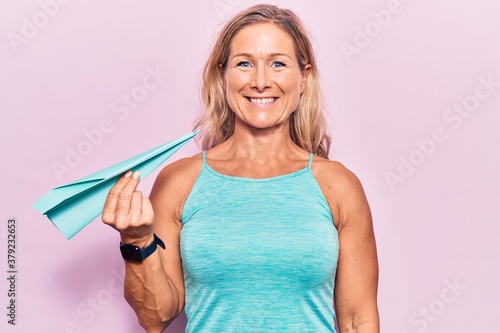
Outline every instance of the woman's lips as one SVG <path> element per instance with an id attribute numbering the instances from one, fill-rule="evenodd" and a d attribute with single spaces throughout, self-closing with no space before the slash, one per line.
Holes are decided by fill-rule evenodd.
<path id="1" fill-rule="evenodd" d="M 250 102 L 259 106 L 266 106 L 274 103 L 279 98 L 275 97 L 263 97 L 265 98 L 259 97 L 247 97 L 247 98 Z"/>

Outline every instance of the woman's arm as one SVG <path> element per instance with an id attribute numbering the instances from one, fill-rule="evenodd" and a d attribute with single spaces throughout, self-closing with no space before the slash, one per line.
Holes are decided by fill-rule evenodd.
<path id="1" fill-rule="evenodd" d="M 370 209 L 362 186 L 357 177 L 338 162 L 327 162 L 328 166 L 324 168 L 321 177 L 325 186 L 322 187 L 332 210 L 339 237 L 340 249 L 335 286 L 335 299 L 337 318 L 341 333 L 379 333 L 379 317 L 377 303 L 378 271 L 378 264 L 376 246 Z"/>
<path id="2" fill-rule="evenodd" d="M 104 222 L 119 231 L 122 243 L 136 245 L 142 248 L 153 242 L 153 231 L 164 241 L 166 247 L 165 251 L 159 247 L 153 254 L 140 263 L 125 261 L 125 276 L 124 291 L 126 300 L 134 310 L 142 327 L 149 333 L 162 332 L 180 313 L 184 306 L 184 286 L 179 246 L 179 240 L 181 227 L 180 218 L 180 209 L 183 195 L 188 191 L 186 180 L 193 178 L 185 174 L 186 164 L 185 159 L 172 164 L 163 169 L 156 179 L 149 199 L 144 197 L 136 188 L 139 182 L 137 178 L 123 176 L 111 190 L 104 208 L 102 218 Z"/>

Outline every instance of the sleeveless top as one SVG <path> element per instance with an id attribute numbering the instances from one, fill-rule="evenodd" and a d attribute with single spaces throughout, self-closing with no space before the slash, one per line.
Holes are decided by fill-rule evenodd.
<path id="1" fill-rule="evenodd" d="M 183 207 L 181 218 L 180 249 L 185 287 L 185 311 L 187 318 L 186 333 L 244 333 L 248 332 L 283 333 L 290 332 L 311 333 L 336 332 L 333 293 L 339 250 L 338 234 L 334 225 L 331 211 L 311 169 L 313 156 L 311 152 L 308 166 L 295 172 L 270 178 L 257 179 L 224 175 L 215 171 L 206 163 L 206 152 L 203 152 L 203 167 Z"/>

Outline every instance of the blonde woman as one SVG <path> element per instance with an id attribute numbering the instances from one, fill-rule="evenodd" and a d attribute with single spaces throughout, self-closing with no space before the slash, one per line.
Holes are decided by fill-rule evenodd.
<path id="1" fill-rule="evenodd" d="M 218 37 L 204 70 L 202 90 L 205 112 L 195 127 L 204 128 L 203 153 L 171 163 L 159 173 L 148 200 L 136 189 L 141 175 L 127 171 L 110 192 L 102 214 L 102 220 L 120 232 L 122 252 L 126 264 L 125 297 L 136 313 L 140 323 L 147 332 L 162 332 L 184 309 L 188 318 L 186 333 L 227 332 L 336 332 L 379 333 L 379 320 L 377 304 L 378 262 L 370 209 L 358 178 L 340 163 L 328 159 L 330 141 L 324 120 L 316 62 L 310 42 L 301 22 L 292 11 L 269 5 L 256 5 L 238 14 L 225 25 Z"/>

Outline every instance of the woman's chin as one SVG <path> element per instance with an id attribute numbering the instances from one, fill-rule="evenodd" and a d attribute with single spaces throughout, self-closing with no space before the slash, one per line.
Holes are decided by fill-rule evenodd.
<path id="1" fill-rule="evenodd" d="M 244 122 L 243 126 L 251 129 L 260 130 L 266 130 L 277 129 L 283 126 L 285 122 L 274 119 L 256 119 L 254 120 L 248 120 Z"/>

